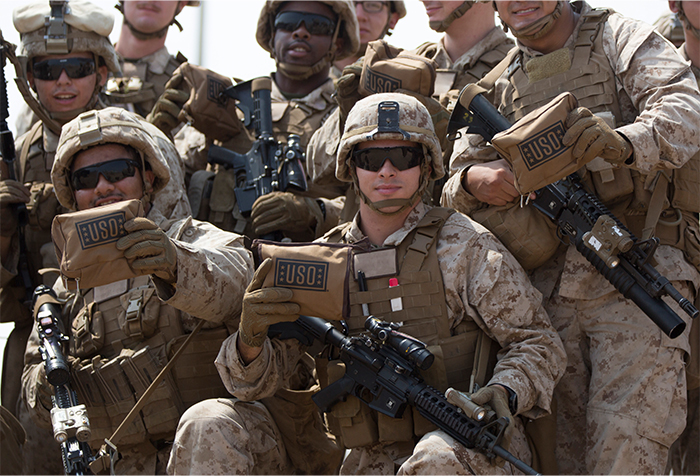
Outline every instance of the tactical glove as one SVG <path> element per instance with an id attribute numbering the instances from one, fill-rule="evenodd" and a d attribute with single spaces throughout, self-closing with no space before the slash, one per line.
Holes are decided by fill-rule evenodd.
<path id="1" fill-rule="evenodd" d="M 298 196 L 288 192 L 272 192 L 257 199 L 252 207 L 251 216 L 254 230 L 256 235 L 260 236 L 277 231 L 300 233 L 314 228 L 320 217 L 322 221 L 322 213 L 317 202 L 311 198 Z"/>
<path id="2" fill-rule="evenodd" d="M 24 185 L 14 180 L 7 179 L 0 182 L 0 236 L 10 237 L 14 234 L 18 225 L 16 216 L 12 209 L 12 205 L 20 203 L 28 203 L 30 199 L 30 192 Z"/>
<path id="3" fill-rule="evenodd" d="M 123 250 L 125 256 L 134 272 L 144 274 L 153 274 L 171 284 L 177 282 L 177 252 L 175 246 L 165 232 L 149 219 L 141 217 L 136 217 L 124 223 L 124 229 L 129 233 L 117 241 L 116 246 L 118 250 Z"/>
<path id="4" fill-rule="evenodd" d="M 172 86 L 172 88 L 166 89 L 156 103 L 154 107 L 146 119 L 155 125 L 167 135 L 182 122 L 179 118 L 182 111 L 183 106 L 189 99 L 190 95 L 189 91 L 185 91 L 173 88 L 181 84 L 182 77 L 172 77 L 167 86 Z"/>
<path id="5" fill-rule="evenodd" d="M 489 407 L 496 412 L 497 418 L 505 417 L 509 419 L 509 424 L 504 433 L 500 446 L 509 451 L 510 443 L 512 439 L 514 430 L 514 418 L 510 410 L 508 400 L 508 395 L 506 390 L 497 386 L 488 386 L 481 388 L 470 396 L 471 401 L 479 405 L 483 405 Z M 506 462 L 499 458 L 496 464 L 501 466 Z"/>
<path id="6" fill-rule="evenodd" d="M 621 165 L 630 157 L 633 151 L 632 145 L 621 135 L 615 131 L 601 118 L 595 115 L 585 107 L 578 107 L 569 113 L 566 119 L 567 130 L 561 142 L 566 146 L 573 146 L 572 154 L 574 158 L 584 163 L 590 162 L 598 156 L 615 165 Z"/>
<path id="7" fill-rule="evenodd" d="M 298 304 L 289 302 L 293 295 L 293 291 L 287 288 L 275 287 L 261 288 L 267 274 L 272 268 L 272 259 L 266 258 L 256 271 L 251 282 L 246 290 L 243 299 L 241 318 L 239 328 L 239 336 L 243 343 L 252 347 L 260 347 L 263 343 L 270 325 L 281 322 L 293 322 L 298 318 L 300 309 Z"/>
<path id="8" fill-rule="evenodd" d="M 362 97 L 358 90 L 360 79 L 362 72 L 362 60 L 358 61 L 345 67 L 342 76 L 336 81 L 336 100 L 339 106 L 340 128 L 341 134 L 344 128 L 345 121 L 349 112 L 352 108 Z"/>

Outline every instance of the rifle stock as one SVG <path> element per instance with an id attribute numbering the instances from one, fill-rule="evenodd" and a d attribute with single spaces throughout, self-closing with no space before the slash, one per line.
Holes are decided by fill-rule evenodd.
<path id="1" fill-rule="evenodd" d="M 655 238 L 643 241 L 636 238 L 600 201 L 596 196 L 585 190 L 577 174 L 571 175 L 537 190 L 533 205 L 556 224 L 560 233 L 569 237 L 578 251 L 626 298 L 632 300 L 668 337 L 675 338 L 682 334 L 686 326 L 685 322 L 662 300 L 662 296 L 669 296 L 693 319 L 700 313 L 691 302 L 682 296 L 676 288 L 650 264 L 659 241 Z M 474 85 L 469 85 L 460 94 L 460 98 L 453 112 L 448 129 L 452 140 L 458 137 L 459 129 L 466 127 L 466 133 L 475 133 L 490 141 L 498 133 L 508 129 L 511 125 L 486 98 L 479 94 L 474 95 L 468 105 L 462 104 L 462 94 L 472 95 Z M 618 243 L 611 253 L 595 244 L 600 238 Z M 606 236 L 602 229 L 610 230 Z"/>
<path id="2" fill-rule="evenodd" d="M 443 393 L 425 383 L 418 372 L 418 367 L 426 371 L 433 362 L 433 357 L 422 342 L 397 331 L 397 325 L 381 321 L 371 316 L 365 321 L 366 335 L 348 337 L 334 327 L 332 323 L 323 319 L 301 315 L 295 322 L 275 324 L 268 330 L 268 336 L 282 339 L 296 338 L 306 345 L 316 339 L 322 343 L 332 345 L 337 351 L 346 368 L 344 376 L 316 394 L 312 399 L 323 412 L 330 411 L 333 405 L 351 395 L 357 397 L 371 408 L 393 418 L 400 418 L 408 405 L 414 406 L 420 414 L 467 448 L 476 448 L 490 458 L 500 457 L 526 474 L 538 474 L 535 470 L 503 448 L 499 444 L 509 423 L 508 419 L 504 417 L 478 421 L 469 417 L 460 409 L 449 402 Z"/>

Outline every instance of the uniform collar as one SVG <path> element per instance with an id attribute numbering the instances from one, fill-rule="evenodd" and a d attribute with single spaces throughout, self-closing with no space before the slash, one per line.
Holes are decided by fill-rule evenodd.
<path id="1" fill-rule="evenodd" d="M 383 245 L 388 247 L 391 246 L 398 246 L 411 232 L 432 207 L 428 206 L 421 201 L 413 208 L 406 218 L 402 227 L 387 238 Z M 359 212 L 355 217 L 349 229 L 346 233 L 345 241 L 349 243 L 356 243 L 366 238 L 359 226 Z"/>
<path id="2" fill-rule="evenodd" d="M 148 66 L 148 70 L 155 74 L 163 74 L 171 56 L 165 46 L 153 53 L 138 59 L 133 63 L 146 63 Z M 119 56 L 120 63 L 127 61 L 120 54 Z"/>

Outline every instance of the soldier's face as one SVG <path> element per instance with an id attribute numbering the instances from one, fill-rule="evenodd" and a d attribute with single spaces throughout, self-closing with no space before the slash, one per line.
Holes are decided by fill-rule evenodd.
<path id="1" fill-rule="evenodd" d="M 397 169 L 390 160 L 385 160 L 381 167 L 378 171 L 365 170 L 359 167 L 355 167 L 360 190 L 373 202 L 390 199 L 409 199 L 418 189 L 420 184 L 421 170 L 420 165 L 403 170 Z M 368 148 L 409 147 L 421 147 L 418 143 L 393 140 L 379 140 L 357 144 L 356 151 Z M 383 208 L 382 211 L 391 212 L 400 209 L 400 207 Z"/>
<path id="2" fill-rule="evenodd" d="M 444 20 L 457 8 L 462 5 L 463 1 L 443 1 L 421 0 L 425 8 L 430 21 L 440 21 Z"/>
<path id="3" fill-rule="evenodd" d="M 274 35 L 274 47 L 275 57 L 279 62 L 304 66 L 310 66 L 321 60 L 329 51 L 332 41 L 332 35 L 311 34 L 307 29 L 305 23 L 300 23 L 294 31 L 290 31 L 280 28 L 276 29 Z M 330 7 L 319 2 L 301 1 L 286 2 L 277 13 L 288 11 L 321 15 L 331 20 L 335 23 L 338 19 Z"/>
<path id="4" fill-rule="evenodd" d="M 555 9 L 557 5 L 557 1 L 541 1 L 537 2 L 517 1 L 496 1 L 499 16 L 502 21 L 511 28 L 515 30 L 520 30 L 529 26 L 544 17 L 552 13 Z"/>
<path id="5" fill-rule="evenodd" d="M 134 175 L 112 183 L 100 174 L 97 183 L 94 188 L 86 188 L 79 190 L 73 190 L 78 210 L 83 210 L 105 205 L 116 202 L 134 199 L 141 199 L 144 194 L 142 175 L 138 169 Z M 91 166 L 118 159 L 130 159 L 140 161 L 140 157 L 136 157 L 126 148 L 118 144 L 103 144 L 84 150 L 77 154 L 71 167 L 71 174 L 85 167 Z M 147 180 L 152 184 L 154 179 L 154 173 L 148 170 L 144 172 Z"/>
<path id="6" fill-rule="evenodd" d="M 153 33 L 159 31 L 169 25 L 176 13 L 182 8 L 179 1 L 133 1 L 125 1 L 123 7 L 125 18 L 139 31 L 146 33 Z"/>
<path id="7" fill-rule="evenodd" d="M 69 111 L 85 107 L 92 99 L 98 80 L 100 88 L 104 85 L 107 79 L 108 70 L 106 66 L 97 67 L 97 72 L 80 78 L 71 78 L 64 69 L 56 80 L 42 80 L 35 76 L 32 71 L 28 71 L 28 79 L 31 86 L 36 92 L 40 102 L 48 111 L 53 113 Z M 79 58 L 94 59 L 94 55 L 90 52 L 75 52 L 64 55 L 39 56 L 32 59 L 33 64 L 49 59 L 56 60 L 72 58 Z"/>
<path id="8" fill-rule="evenodd" d="M 363 46 L 370 42 L 381 38 L 384 31 L 385 27 L 394 28 L 398 20 L 398 12 L 391 13 L 389 2 L 373 1 L 355 1 L 355 10 L 358 21 L 360 34 L 360 42 Z M 366 11 L 366 8 L 373 10 L 382 6 L 380 10 L 376 12 L 372 11 Z"/>

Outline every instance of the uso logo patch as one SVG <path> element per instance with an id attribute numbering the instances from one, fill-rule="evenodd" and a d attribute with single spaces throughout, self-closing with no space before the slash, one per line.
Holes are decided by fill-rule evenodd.
<path id="1" fill-rule="evenodd" d="M 527 167 L 530 171 L 534 169 L 563 153 L 567 148 L 562 143 L 562 139 L 565 133 L 563 123 L 559 121 L 536 135 L 519 144 L 518 147 L 523 157 Z"/>
<path id="2" fill-rule="evenodd" d="M 311 291 L 327 291 L 328 272 L 329 264 L 325 262 L 285 259 L 277 259 L 274 280 L 274 285 L 276 286 Z"/>
<path id="3" fill-rule="evenodd" d="M 227 98 L 222 94 L 226 88 L 226 85 L 221 81 L 217 79 L 212 76 L 207 76 L 207 98 L 211 101 L 221 106 L 226 106 Z"/>
<path id="4" fill-rule="evenodd" d="M 401 87 L 401 82 L 400 80 L 384 74 L 379 73 L 368 68 L 364 86 L 367 90 L 375 93 L 392 92 Z"/>
<path id="5" fill-rule="evenodd" d="M 83 250 L 91 248 L 116 241 L 126 234 L 123 225 L 125 222 L 125 212 L 116 212 L 111 214 L 76 223 L 76 227 Z"/>

